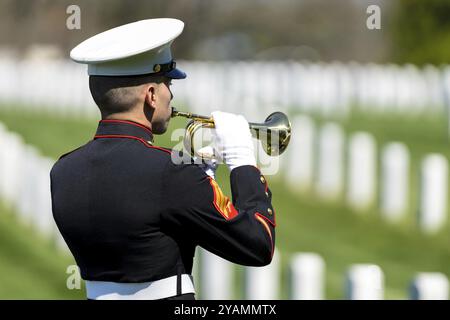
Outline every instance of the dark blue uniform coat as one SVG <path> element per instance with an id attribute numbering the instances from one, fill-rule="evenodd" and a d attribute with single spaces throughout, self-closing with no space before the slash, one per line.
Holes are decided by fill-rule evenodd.
<path id="1" fill-rule="evenodd" d="M 147 282 L 185 273 L 191 274 L 195 247 L 198 245 L 234 263 L 253 266 L 262 266 L 271 262 L 275 240 L 275 222 L 274 211 L 271 205 L 271 194 L 265 179 L 256 167 L 244 166 L 234 169 L 230 175 L 232 194 L 232 202 L 222 192 L 214 179 L 210 178 L 199 166 L 192 164 L 175 165 L 172 159 L 172 150 L 151 146 L 152 133 L 147 127 L 131 121 L 121 120 L 101 120 L 94 140 L 60 158 L 51 171 L 51 186 L 53 213 L 57 225 L 80 268 L 82 278 L 88 280 L 122 282 Z"/>

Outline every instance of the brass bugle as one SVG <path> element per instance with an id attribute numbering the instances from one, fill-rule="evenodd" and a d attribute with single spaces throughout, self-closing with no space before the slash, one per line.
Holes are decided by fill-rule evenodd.
<path id="1" fill-rule="evenodd" d="M 283 153 L 286 149 L 290 141 L 291 133 L 291 125 L 289 119 L 284 113 L 277 111 L 269 115 L 263 123 L 249 123 L 252 135 L 261 141 L 264 151 L 271 156 L 277 156 Z M 192 156 L 198 156 L 194 150 L 193 141 L 196 131 L 201 128 L 208 128 L 213 129 L 215 126 L 213 118 L 211 117 L 200 115 L 194 113 L 178 111 L 178 110 L 172 107 L 172 112 L 171 117 L 184 117 L 192 120 L 186 125 L 186 132 L 184 138 L 184 146 L 188 151 L 189 149 Z"/>

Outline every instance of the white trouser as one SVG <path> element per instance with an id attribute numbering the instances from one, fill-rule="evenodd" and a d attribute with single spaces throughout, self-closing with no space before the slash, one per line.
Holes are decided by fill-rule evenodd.
<path id="1" fill-rule="evenodd" d="M 139 283 L 123 283 L 99 281 L 85 281 L 86 284 L 87 298 L 97 300 L 149 300 L 162 299 L 175 296 L 177 295 L 177 276 L 173 276 L 155 281 Z M 181 294 L 191 293 L 195 293 L 193 282 L 191 276 L 187 274 L 181 274 Z"/>

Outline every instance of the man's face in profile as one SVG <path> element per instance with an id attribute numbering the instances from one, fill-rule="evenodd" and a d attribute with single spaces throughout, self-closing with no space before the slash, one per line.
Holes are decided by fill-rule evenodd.
<path id="1" fill-rule="evenodd" d="M 162 81 L 158 83 L 155 92 L 155 99 L 156 105 L 152 121 L 152 130 L 154 134 L 161 134 L 165 133 L 168 127 L 169 122 L 171 118 L 172 108 L 170 104 L 171 100 L 173 99 L 173 95 L 170 89 L 172 83 L 172 79 L 164 77 Z"/>

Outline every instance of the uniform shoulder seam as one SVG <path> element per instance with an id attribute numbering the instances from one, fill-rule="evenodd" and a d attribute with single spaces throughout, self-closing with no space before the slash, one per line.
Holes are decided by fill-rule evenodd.
<path id="1" fill-rule="evenodd" d="M 84 146 L 86 145 L 81 145 L 83 146 L 80 146 L 77 148 L 63 154 L 57 159 L 60 160 L 70 154 L 78 150 Z"/>
<path id="2" fill-rule="evenodd" d="M 172 154 L 172 150 L 165 148 L 157 146 L 154 146 L 152 145 L 148 142 L 143 139 L 137 139 L 141 142 L 147 147 L 151 149 L 153 149 L 161 151 L 166 153 L 170 155 Z"/>
<path id="3" fill-rule="evenodd" d="M 149 148 L 159 150 L 170 154 L 173 152 L 169 149 L 168 149 L 161 147 L 151 145 L 149 142 L 142 138 L 129 135 L 119 135 L 115 134 L 113 135 L 98 135 L 94 136 L 94 139 L 101 138 L 124 138 L 136 140 L 140 142 L 145 146 Z"/>

